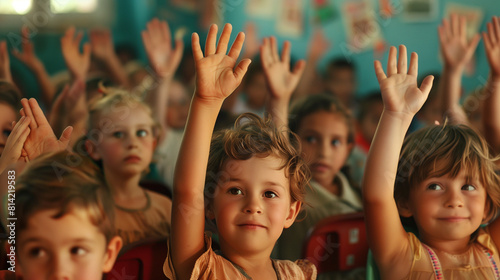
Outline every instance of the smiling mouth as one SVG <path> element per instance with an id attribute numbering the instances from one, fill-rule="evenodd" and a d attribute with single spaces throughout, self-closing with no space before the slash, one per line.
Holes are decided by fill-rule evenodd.
<path id="1" fill-rule="evenodd" d="M 443 221 L 448 222 L 460 222 L 468 220 L 468 218 L 462 217 L 445 217 L 443 218 L 442 218 L 437 219 Z"/>
<path id="2" fill-rule="evenodd" d="M 258 224 L 254 224 L 248 223 L 250 224 L 241 224 L 237 226 L 247 229 L 263 229 L 267 228 L 263 226 Z"/>

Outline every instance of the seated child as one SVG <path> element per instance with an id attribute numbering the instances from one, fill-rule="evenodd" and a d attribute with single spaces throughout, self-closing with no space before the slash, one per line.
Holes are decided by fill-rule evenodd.
<path id="1" fill-rule="evenodd" d="M 170 227 L 171 203 L 170 199 L 157 193 L 139 187 L 139 181 L 148 168 L 151 161 L 156 144 L 157 124 L 153 119 L 151 109 L 139 99 L 128 92 L 109 90 L 110 92 L 103 97 L 96 100 L 90 106 L 88 130 L 86 144 L 87 150 L 90 157 L 101 164 L 103 170 L 106 183 L 110 188 L 113 196 L 116 217 L 115 222 L 115 228 L 125 244 L 150 238 L 163 237 L 169 237 Z"/>
<path id="2" fill-rule="evenodd" d="M 212 136 L 216 119 L 224 99 L 230 95 L 240 83 L 250 63 L 247 58 L 236 64 L 244 39 L 244 33 L 239 33 L 226 56 L 232 26 L 227 23 L 216 46 L 217 26 L 213 24 L 208 33 L 204 55 L 199 44 L 199 37 L 195 32 L 191 37 L 196 70 L 196 87 L 176 168 L 172 212 L 172 232 L 168 255 L 164 265 L 164 272 L 169 279 L 316 279 L 316 267 L 307 261 L 279 261 L 269 258 L 274 246 L 283 229 L 291 225 L 300 210 L 308 177 L 308 170 L 297 149 L 287 139 L 288 132 L 278 130 L 270 120 L 265 121 L 252 114 L 246 116 L 249 122 L 238 122 L 233 130 L 224 130 Z M 205 235 L 205 217 L 216 222 L 221 252 L 215 252 L 211 247 L 211 238 Z"/>
<path id="3" fill-rule="evenodd" d="M 9 193 L 11 198 L 15 198 L 15 239 L 10 239 L 7 249 L 15 251 L 15 261 L 10 263 L 9 272 L 0 273 L 0 277 L 9 277 L 26 280 L 37 279 L 102 279 L 102 273 L 111 270 L 122 244 L 120 237 L 116 236 L 113 224 L 113 208 L 111 195 L 101 179 L 98 168 L 89 160 L 69 152 L 65 151 L 54 154 L 43 155 L 34 161 L 16 178 L 15 193 Z M 10 273 L 15 270 L 17 278 Z"/>

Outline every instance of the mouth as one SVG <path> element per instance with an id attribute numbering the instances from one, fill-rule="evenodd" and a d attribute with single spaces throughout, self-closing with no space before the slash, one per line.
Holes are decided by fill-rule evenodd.
<path id="1" fill-rule="evenodd" d="M 326 172 L 331 170 L 331 167 L 329 165 L 322 163 L 315 163 L 310 166 L 311 171 L 316 172 Z"/>
<path id="2" fill-rule="evenodd" d="M 254 223 L 242 223 L 244 224 L 240 224 L 237 226 L 245 229 L 253 230 L 260 229 L 265 229 L 266 227 L 262 225 Z"/>
<path id="3" fill-rule="evenodd" d="M 141 158 L 137 156 L 134 155 L 126 157 L 124 161 L 128 163 L 136 163 L 140 162 Z"/>
<path id="4" fill-rule="evenodd" d="M 456 222 L 462 222 L 468 220 L 468 218 L 466 217 L 450 216 L 452 217 L 447 217 L 439 218 L 437 219 L 445 222 L 455 223 Z"/>

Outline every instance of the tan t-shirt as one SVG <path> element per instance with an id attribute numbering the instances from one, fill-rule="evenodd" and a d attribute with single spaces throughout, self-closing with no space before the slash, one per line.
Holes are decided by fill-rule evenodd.
<path id="1" fill-rule="evenodd" d="M 167 238 L 170 236 L 171 214 L 172 203 L 170 199 L 164 196 L 151 191 L 145 190 L 148 201 L 147 205 L 142 209 L 130 209 L 115 205 L 115 229 L 117 233 L 123 240 L 124 246 L 128 244 L 146 239 L 163 237 Z"/>
<path id="2" fill-rule="evenodd" d="M 246 280 L 250 279 L 242 270 L 231 263 L 230 261 L 214 252 L 211 247 L 211 238 L 205 235 L 205 243 L 206 251 L 196 260 L 195 265 L 190 278 L 192 280 L 210 280 L 219 279 L 242 280 Z M 283 260 L 273 260 L 273 265 L 279 279 L 284 280 L 290 279 L 299 280 L 315 280 L 317 276 L 317 269 L 313 264 L 306 260 L 299 260 L 294 262 Z M 163 269 L 166 276 L 172 280 L 177 279 L 175 273 L 172 262 L 171 257 L 169 252 L 165 261 Z"/>

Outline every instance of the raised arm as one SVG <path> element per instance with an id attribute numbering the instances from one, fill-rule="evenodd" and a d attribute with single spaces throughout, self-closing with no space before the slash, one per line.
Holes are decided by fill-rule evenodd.
<path id="1" fill-rule="evenodd" d="M 440 43 L 440 48 L 444 63 L 442 74 L 439 84 L 443 99 L 442 106 L 443 111 L 452 123 L 460 124 L 467 124 L 468 122 L 466 115 L 459 103 L 461 95 L 461 80 L 466 65 L 472 57 L 480 39 L 479 33 L 477 34 L 469 41 L 467 40 L 466 29 L 466 20 L 464 16 L 459 16 L 452 14 L 450 21 L 443 19 L 442 25 L 438 27 L 438 31 Z"/>
<path id="2" fill-rule="evenodd" d="M 291 45 L 289 41 L 284 41 L 281 57 L 279 55 L 277 45 L 276 37 L 271 37 L 269 38 L 264 38 L 263 44 L 260 48 L 262 66 L 271 91 L 271 97 L 268 104 L 268 111 L 277 127 L 283 126 L 288 127 L 288 108 L 292 94 L 298 84 L 305 67 L 305 61 L 301 60 L 297 62 L 292 71 L 290 69 L 290 57 Z"/>
<path id="3" fill-rule="evenodd" d="M 44 104 L 49 108 L 51 107 L 52 103 L 55 93 L 55 88 L 51 81 L 49 76 L 43 64 L 36 55 L 33 44 L 30 39 L 29 28 L 25 26 L 21 31 L 22 35 L 21 52 L 14 47 L 12 54 L 28 68 L 35 76 L 37 80 L 41 90 L 41 97 Z"/>
<path id="4" fill-rule="evenodd" d="M 487 24 L 487 33 L 483 33 L 483 37 L 486 55 L 490 68 L 490 74 L 485 88 L 484 111 L 484 115 L 482 119 L 484 127 L 484 135 L 488 143 L 491 147 L 494 155 L 498 155 L 500 152 L 500 74 L 500 21 L 498 17 L 493 17 L 492 21 Z"/>
<path id="5" fill-rule="evenodd" d="M 0 79 L 5 80 L 14 85 L 10 69 L 10 61 L 8 52 L 7 48 L 7 44 L 6 41 L 0 41 Z"/>
<path id="6" fill-rule="evenodd" d="M 397 51 L 395 47 L 390 48 L 386 76 L 379 61 L 375 61 L 375 72 L 379 82 L 384 104 L 384 109 L 375 135 L 372 142 L 366 164 L 365 174 L 363 180 L 363 196 L 368 234 L 368 240 L 376 261 L 383 274 L 398 261 L 408 256 L 408 241 L 407 236 L 401 224 L 396 203 L 394 199 L 394 186 L 400 152 L 404 138 L 413 117 L 424 103 L 431 89 L 433 77 L 427 76 L 419 89 L 417 85 L 418 58 L 416 53 L 412 53 L 409 68 L 407 70 L 407 60 L 406 47 L 402 45 L 399 48 L 399 60 L 397 56 Z M 398 267 L 399 270 L 408 272 L 409 268 Z M 399 265 L 403 266 L 405 262 L 400 262 Z M 404 278 L 404 274 L 398 278 Z"/>
<path id="7" fill-rule="evenodd" d="M 228 43 L 232 28 L 230 24 L 226 24 L 216 46 L 217 26 L 212 24 L 208 33 L 204 54 L 201 49 L 198 34 L 194 33 L 192 37 L 192 47 L 196 71 L 196 88 L 192 102 L 175 172 L 173 192 L 171 247 L 171 256 L 178 279 L 189 279 L 196 260 L 202 254 L 204 247 L 204 226 L 205 222 L 204 195 L 204 185 L 212 133 L 218 113 L 225 98 L 231 94 L 240 83 L 251 61 L 246 58 L 236 65 L 244 40 L 244 33 L 239 33 L 227 55 Z"/>
<path id="8" fill-rule="evenodd" d="M 161 21 L 156 18 L 147 23 L 147 29 L 142 32 L 142 39 L 149 62 L 155 74 L 155 81 L 154 88 L 148 94 L 145 100 L 151 107 L 157 120 L 161 123 L 164 133 L 169 129 L 165 119 L 168 97 L 168 89 L 181 60 L 183 54 L 184 44 L 181 36 L 175 39 L 175 48 L 172 48 L 172 40 L 170 30 L 166 21 Z M 160 139 L 165 138 L 161 134 Z"/>
<path id="9" fill-rule="evenodd" d="M 83 53 L 80 53 L 79 47 L 83 34 L 79 32 L 75 34 L 75 27 L 69 27 L 66 31 L 64 36 L 61 39 L 61 47 L 63 56 L 67 67 L 71 75 L 73 80 L 79 80 L 86 81 L 87 73 L 89 69 L 90 65 L 90 61 L 91 47 L 89 43 L 85 43 L 83 46 Z"/>
<path id="10" fill-rule="evenodd" d="M 109 74 L 111 79 L 118 85 L 127 88 L 130 86 L 126 72 L 118 57 L 115 52 L 111 33 L 109 29 L 94 29 L 89 32 L 90 45 L 93 57 L 100 61 L 105 68 Z"/>

